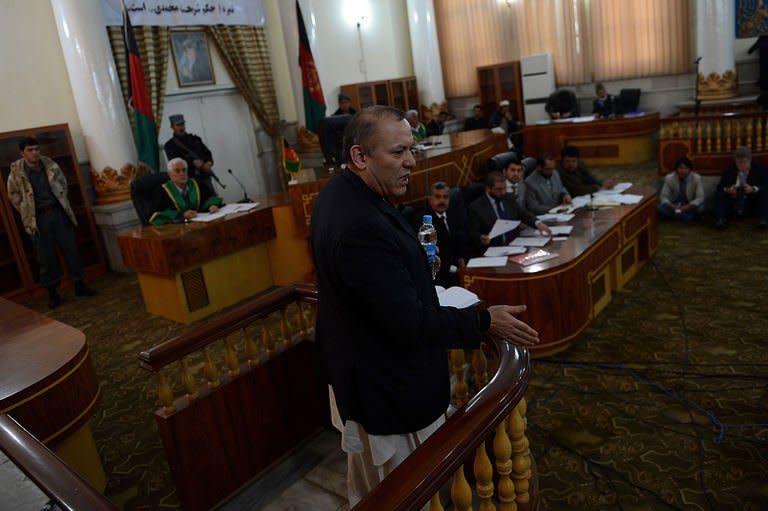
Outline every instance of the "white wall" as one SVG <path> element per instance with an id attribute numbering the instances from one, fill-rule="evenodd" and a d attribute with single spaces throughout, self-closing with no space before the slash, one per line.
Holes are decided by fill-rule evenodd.
<path id="1" fill-rule="evenodd" d="M 341 85 L 360 82 L 409 76 L 414 75 L 411 51 L 406 4 L 406 0 L 299 0 L 308 36 L 320 78 L 329 114 L 337 108 L 337 97 Z M 358 34 L 356 25 L 356 13 L 363 13 L 365 17 Z M 361 53 L 361 41 L 367 74 L 360 69 Z M 298 56 L 288 56 L 297 62 Z"/>
<path id="2" fill-rule="evenodd" d="M 2 66 L 2 87 L 0 95 L 0 132 L 4 132 L 53 124 L 69 123 L 78 160 L 82 162 L 89 160 L 62 52 L 50 0 L 1 0 L 0 5 L 0 62 Z"/>

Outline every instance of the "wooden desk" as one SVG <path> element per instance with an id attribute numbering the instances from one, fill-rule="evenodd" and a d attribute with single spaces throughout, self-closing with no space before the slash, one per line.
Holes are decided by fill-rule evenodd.
<path id="1" fill-rule="evenodd" d="M 578 334 L 582 332 L 610 301 L 612 292 L 623 287 L 657 250 L 656 192 L 652 188 L 635 186 L 628 193 L 645 195 L 640 204 L 593 211 L 578 210 L 571 224 L 575 227 L 567 241 L 548 243 L 544 248 L 549 251 L 558 253 L 560 257 L 526 267 L 511 263 L 502 268 L 472 269 L 462 271 L 460 275 L 462 286 L 474 292 L 489 304 L 526 304 L 528 310 L 519 317 L 538 331 L 542 342 L 531 349 L 534 356 L 545 356 L 567 349 Z"/>
<path id="2" fill-rule="evenodd" d="M 3 331 L 0 341 L 0 412 L 11 416 L 40 441 L 45 444 L 77 472 L 102 492 L 107 481 L 91 433 L 90 420 L 99 401 L 100 391 L 84 334 L 80 331 L 27 308 L 0 298 L 0 321 Z"/>
<path id="3" fill-rule="evenodd" d="M 254 210 L 207 223 L 196 222 L 145 227 L 119 234 L 118 240 L 125 265 L 137 271 L 145 305 L 148 312 L 186 323 L 202 318 L 277 284 L 300 279 L 306 275 L 308 252 L 303 253 L 305 243 L 296 248 L 296 237 L 303 241 L 292 223 L 288 198 L 284 193 L 258 198 L 259 207 Z M 293 265 L 290 254 L 300 252 L 300 260 Z M 286 265 L 274 279 L 273 267 Z"/>
<path id="4" fill-rule="evenodd" d="M 579 148 L 581 158 L 588 165 L 593 166 L 638 163 L 650 160 L 655 157 L 654 136 L 659 129 L 659 113 L 651 113 L 640 116 L 593 120 L 589 122 L 552 122 L 527 126 L 524 130 L 524 144 L 526 153 L 534 156 L 549 153 L 559 160 L 560 151 L 567 145 L 573 145 Z"/>
<path id="5" fill-rule="evenodd" d="M 433 182 L 444 181 L 450 186 L 460 186 L 481 180 L 486 174 L 488 160 L 495 155 L 508 150 L 506 136 L 492 133 L 485 129 L 429 137 L 426 141 L 433 143 L 427 150 L 416 154 L 416 167 L 411 174 L 406 194 L 399 202 L 409 206 L 422 202 L 429 193 L 429 188 Z M 319 192 L 328 181 L 329 176 L 323 175 L 318 180 L 300 183 L 289 187 L 290 199 L 297 226 L 303 229 L 308 237 L 312 209 Z"/>

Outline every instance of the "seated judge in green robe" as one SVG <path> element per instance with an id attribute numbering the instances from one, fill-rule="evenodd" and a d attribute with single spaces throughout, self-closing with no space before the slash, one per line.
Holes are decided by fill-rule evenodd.
<path id="1" fill-rule="evenodd" d="M 182 158 L 174 158 L 168 162 L 168 171 L 170 179 L 155 190 L 152 197 L 152 205 L 153 213 L 149 220 L 152 225 L 161 225 L 169 223 L 187 221 L 197 216 L 198 212 L 206 212 L 215 213 L 223 203 L 221 198 L 210 193 L 206 187 L 202 186 L 194 179 L 189 179 L 187 173 L 187 164 Z"/>

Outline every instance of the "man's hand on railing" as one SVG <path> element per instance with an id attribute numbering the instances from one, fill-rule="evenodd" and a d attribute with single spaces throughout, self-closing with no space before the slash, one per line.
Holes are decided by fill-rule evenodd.
<path id="1" fill-rule="evenodd" d="M 539 343 L 538 333 L 532 328 L 524 322 L 514 316 L 527 310 L 525 305 L 510 306 L 508 305 L 495 305 L 488 308 L 490 314 L 491 320 L 490 326 L 488 331 L 489 335 L 500 338 L 509 340 L 517 344 L 528 346 Z"/>

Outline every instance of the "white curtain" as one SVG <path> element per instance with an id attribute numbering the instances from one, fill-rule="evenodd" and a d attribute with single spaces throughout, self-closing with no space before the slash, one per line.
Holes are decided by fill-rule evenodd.
<path id="1" fill-rule="evenodd" d="M 543 53 L 552 53 L 557 85 L 569 85 L 614 79 L 690 72 L 691 54 L 689 0 L 434 0 L 446 93 L 448 97 L 477 95 L 476 67 L 516 60 L 521 56 Z"/>

